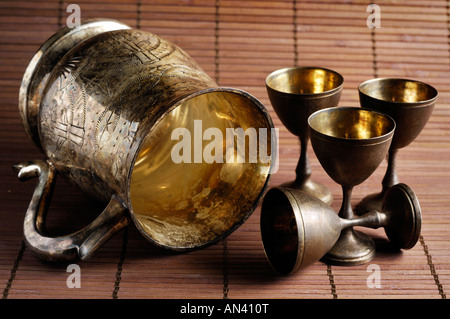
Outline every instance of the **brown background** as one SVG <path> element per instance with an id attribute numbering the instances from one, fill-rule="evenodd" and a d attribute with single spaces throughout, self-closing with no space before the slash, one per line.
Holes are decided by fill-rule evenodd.
<path id="1" fill-rule="evenodd" d="M 422 237 L 413 249 L 401 252 L 390 251 L 383 229 L 369 232 L 377 238 L 377 256 L 369 264 L 351 267 L 328 266 L 320 262 L 290 277 L 277 277 L 269 267 L 263 253 L 259 229 L 259 207 L 245 224 L 224 241 L 200 251 L 176 255 L 154 248 L 131 226 L 106 243 L 91 260 L 77 263 L 81 268 L 81 289 L 67 289 L 67 264 L 48 264 L 40 261 L 22 244 L 22 228 L 23 218 L 36 181 L 19 182 L 11 169 L 11 164 L 43 157 L 25 135 L 20 122 L 17 103 L 21 78 L 33 54 L 45 40 L 66 23 L 68 2 L 55 0 L 29 1 L 0 1 L 0 6 L 0 284 L 5 298 L 344 298 L 445 298 L 450 288 L 450 198 L 449 194 L 450 184 L 450 85 L 450 1 L 376 1 L 381 8 L 381 29 L 369 29 L 366 24 L 368 1 L 302 1 L 154 0 L 77 0 L 83 18 L 102 17 L 119 19 L 133 27 L 152 32 L 181 46 L 221 85 L 241 88 L 256 96 L 269 110 L 276 126 L 280 128 L 280 171 L 271 179 L 271 186 L 293 178 L 299 151 L 299 141 L 283 127 L 272 109 L 264 87 L 265 76 L 275 69 L 295 65 L 315 65 L 334 69 L 345 77 L 345 85 L 340 105 L 358 106 L 357 84 L 374 77 L 405 77 L 424 81 L 436 87 L 440 93 L 433 115 L 421 135 L 398 155 L 398 173 L 401 181 L 412 187 L 419 198 L 423 215 Z M 57 185 L 48 218 L 48 229 L 54 236 L 74 231 L 93 220 L 103 208 L 60 178 Z M 354 205 L 365 195 L 379 190 L 387 163 L 382 163 L 377 171 L 364 183 L 355 188 L 353 198 Z M 338 211 L 342 197 L 340 188 L 324 172 L 311 149 L 310 156 L 314 179 L 331 187 L 335 198 L 333 206 Z M 381 289 L 367 287 L 368 267 L 372 263 L 381 268 Z"/>

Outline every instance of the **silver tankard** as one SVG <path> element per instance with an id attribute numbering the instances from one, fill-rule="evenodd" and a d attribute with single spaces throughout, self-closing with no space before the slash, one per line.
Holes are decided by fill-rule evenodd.
<path id="1" fill-rule="evenodd" d="M 157 246 L 177 251 L 187 251 L 201 248 L 221 240 L 239 227 L 250 215 L 258 204 L 268 183 L 273 160 L 248 161 L 252 154 L 251 143 L 245 143 L 244 156 L 238 149 L 239 143 L 230 149 L 228 140 L 222 143 L 229 130 L 247 133 L 239 137 L 250 139 L 250 128 L 257 132 L 267 132 L 267 136 L 258 135 L 259 143 L 266 143 L 266 150 L 270 153 L 273 148 L 273 123 L 266 109 L 256 98 L 239 89 L 219 87 L 198 65 L 190 56 L 177 46 L 151 33 L 133 29 L 115 20 L 90 20 L 73 29 L 63 28 L 43 44 L 31 61 L 24 75 L 20 91 L 19 108 L 24 128 L 28 135 L 43 152 L 45 159 L 14 165 L 21 181 L 38 175 L 39 180 L 25 216 L 24 235 L 28 247 L 41 258 L 48 260 L 86 259 L 109 238 L 128 224 L 133 223 L 143 236 Z M 62 237 L 50 237 L 45 234 L 45 217 L 56 175 L 61 175 L 77 185 L 85 192 L 104 202 L 106 207 L 92 223 L 80 231 Z"/>

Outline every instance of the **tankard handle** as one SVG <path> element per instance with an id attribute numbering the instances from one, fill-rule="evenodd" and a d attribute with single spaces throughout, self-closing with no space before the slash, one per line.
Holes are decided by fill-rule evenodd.
<path id="1" fill-rule="evenodd" d="M 88 258 L 104 243 L 112 236 L 129 224 L 128 216 L 126 207 L 118 197 L 113 196 L 104 211 L 90 224 L 84 228 L 74 233 L 65 236 L 53 237 L 49 237 L 44 235 L 46 213 L 52 196 L 53 188 L 56 178 L 56 171 L 51 163 L 40 160 L 28 162 L 12 166 L 21 181 L 27 180 L 33 177 L 38 177 L 39 179 L 26 213 L 24 221 L 24 235 L 25 241 L 28 247 L 41 258 L 50 261 L 68 261 L 78 259 L 84 260 Z"/>

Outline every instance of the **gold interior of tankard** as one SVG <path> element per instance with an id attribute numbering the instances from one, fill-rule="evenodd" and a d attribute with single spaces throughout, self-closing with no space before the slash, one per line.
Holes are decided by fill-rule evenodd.
<path id="1" fill-rule="evenodd" d="M 244 221 L 252 211 L 264 188 L 269 173 L 270 163 L 261 161 L 260 155 L 270 155 L 271 147 L 270 125 L 264 113 L 253 101 L 243 95 L 225 91 L 215 91 L 199 95 L 186 100 L 163 117 L 146 138 L 136 159 L 131 178 L 130 191 L 131 213 L 138 225 L 153 241 L 162 246 L 181 249 L 192 248 L 204 245 L 225 234 Z M 227 154 L 227 130 L 241 128 L 245 132 L 250 132 L 253 127 L 257 133 L 261 127 L 267 129 L 267 154 L 258 154 L 256 163 L 251 162 L 250 154 L 256 151 L 250 142 L 250 138 L 246 137 L 244 154 L 236 139 Z M 266 136 L 258 135 L 258 142 Z"/>

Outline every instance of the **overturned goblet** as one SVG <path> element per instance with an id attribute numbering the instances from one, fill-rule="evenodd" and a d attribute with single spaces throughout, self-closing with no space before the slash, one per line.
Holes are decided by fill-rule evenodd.
<path id="1" fill-rule="evenodd" d="M 387 190 L 383 203 L 382 211 L 372 211 L 362 216 L 351 219 L 340 218 L 331 207 L 314 197 L 300 190 L 277 187 L 269 190 L 263 200 L 261 212 L 261 234 L 265 252 L 267 259 L 274 270 L 281 275 L 289 275 L 310 265 L 319 260 L 328 253 L 339 240 L 342 232 L 355 226 L 374 228 L 384 227 L 387 236 L 393 246 L 402 249 L 410 249 L 415 245 L 419 237 L 421 228 L 421 211 L 419 203 L 413 191 L 405 184 L 398 184 Z"/>

